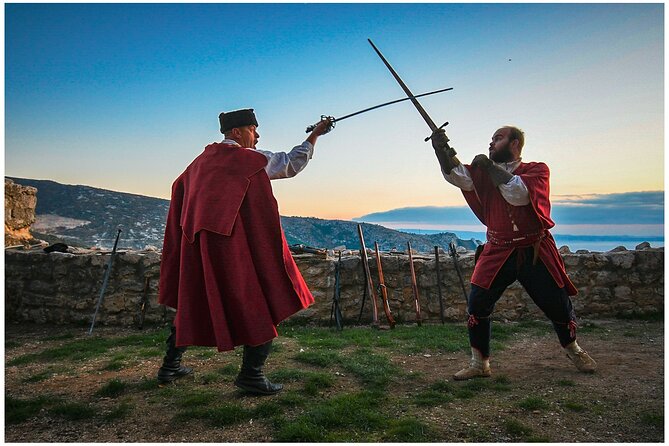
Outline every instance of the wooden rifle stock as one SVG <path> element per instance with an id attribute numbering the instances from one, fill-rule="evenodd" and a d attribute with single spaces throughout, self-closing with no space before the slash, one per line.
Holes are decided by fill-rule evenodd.
<path id="1" fill-rule="evenodd" d="M 379 278 L 379 287 L 381 291 L 382 301 L 384 309 L 385 314 L 389 324 L 390 328 L 393 329 L 396 323 L 391 313 L 388 300 L 387 293 L 387 289 L 384 278 L 379 250 L 378 242 L 375 241 L 375 246 L 376 260 Z"/>
<path id="2" fill-rule="evenodd" d="M 139 307 L 139 328 L 140 330 L 144 328 L 145 315 L 149 304 L 149 300 L 148 296 L 150 288 L 150 284 L 151 276 L 145 276 L 145 282 Z"/>
<path id="3" fill-rule="evenodd" d="M 330 321 L 334 318 L 337 331 L 341 331 L 343 327 L 343 317 L 341 312 L 340 303 L 340 281 L 341 259 L 341 251 L 339 251 L 338 256 L 338 260 L 335 266 L 335 279 L 334 292 L 331 312 L 331 316 Z"/>
<path id="4" fill-rule="evenodd" d="M 440 319 L 442 324 L 445 323 L 443 302 L 441 286 L 440 268 L 439 261 L 439 247 L 435 245 L 434 249 L 435 253 L 435 262 L 437 281 L 437 286 L 439 302 L 440 312 Z"/>
<path id="5" fill-rule="evenodd" d="M 411 280 L 414 299 L 416 314 L 416 321 L 419 327 L 422 325 L 420 305 L 418 291 L 417 283 L 415 274 L 412 251 L 410 242 L 407 242 L 409 256 L 409 260 L 411 276 Z"/>
<path id="6" fill-rule="evenodd" d="M 367 253 L 361 224 L 358 224 L 358 233 L 360 241 L 361 246 L 360 253 L 363 265 L 364 271 L 366 275 L 367 279 L 366 287 L 373 305 L 372 306 L 373 310 L 372 317 L 372 327 L 379 327 L 378 312 L 376 294 L 374 288 L 372 278 L 370 273 Z"/>
<path id="7" fill-rule="evenodd" d="M 465 301 L 468 303 L 468 297 L 465 285 L 464 280 L 460 267 L 458 259 L 459 255 L 458 255 L 455 243 L 451 241 L 449 245 L 449 253 L 453 260 L 456 271 L 462 290 Z"/>

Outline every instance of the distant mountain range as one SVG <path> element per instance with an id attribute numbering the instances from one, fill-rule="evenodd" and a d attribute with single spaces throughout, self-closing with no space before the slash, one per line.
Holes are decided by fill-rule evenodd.
<path id="1" fill-rule="evenodd" d="M 8 177 L 18 184 L 37 188 L 36 221 L 31 232 L 37 237 L 52 242 L 61 241 L 72 246 L 111 248 L 119 226 L 123 231 L 119 243 L 120 248 L 143 249 L 148 246 L 162 247 L 166 216 L 169 206 L 169 200 L 113 191 L 81 185 L 67 185 L 48 180 L 39 180 Z M 320 248 L 331 248 L 344 246 L 350 249 L 358 249 L 360 245 L 357 230 L 357 223 L 352 221 L 330 220 L 308 217 L 282 217 L 282 225 L 289 244 L 300 244 Z M 372 249 L 376 240 L 381 250 L 388 251 L 394 248 L 401 251 L 406 250 L 407 242 L 411 243 L 413 249 L 423 252 L 433 251 L 435 245 L 446 249 L 451 241 L 469 250 L 475 249 L 478 243 L 475 239 L 461 240 L 454 233 L 444 232 L 429 235 L 405 233 L 373 224 L 362 223 L 366 244 Z"/>

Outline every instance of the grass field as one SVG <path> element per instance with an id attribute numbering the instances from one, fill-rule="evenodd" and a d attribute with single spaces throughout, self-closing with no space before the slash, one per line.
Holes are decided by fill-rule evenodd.
<path id="1" fill-rule="evenodd" d="M 329 327 L 282 326 L 266 368 L 268 378 L 286 385 L 283 392 L 271 397 L 251 397 L 235 389 L 232 382 L 239 369 L 240 351 L 217 353 L 214 348 L 191 347 L 184 356 L 184 363 L 195 368 L 195 375 L 161 387 L 154 378 L 164 353 L 167 328 L 149 328 L 142 332 L 101 326 L 90 338 L 81 327 L 6 326 L 5 440 L 9 442 L 180 442 L 484 442 L 663 441 L 663 346 L 663 321 L 614 320 L 587 323 L 579 333 L 583 343 L 600 363 L 600 371 L 593 375 L 580 374 L 566 361 L 547 322 L 495 323 L 493 335 L 493 378 L 454 382 L 450 376 L 468 362 L 467 328 L 462 324 L 396 326 L 395 330 L 377 330 L 366 327 L 347 327 L 340 333 Z M 631 376 L 622 364 L 657 362 L 659 373 L 641 378 Z M 635 379 L 626 386 L 619 379 Z"/>

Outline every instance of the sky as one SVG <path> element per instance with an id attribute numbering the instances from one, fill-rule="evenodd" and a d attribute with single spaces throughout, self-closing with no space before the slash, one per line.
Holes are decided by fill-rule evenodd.
<path id="1" fill-rule="evenodd" d="M 604 194 L 576 195 L 558 195 L 552 197 L 551 216 L 556 224 L 551 232 L 555 234 L 586 235 L 605 235 L 662 236 L 664 232 L 664 191 L 654 192 L 635 192 Z M 378 224 L 395 229 L 451 230 L 464 231 L 485 232 L 485 228 L 467 206 L 425 206 L 402 208 L 368 214 L 355 218 L 355 220 Z"/>
<path id="2" fill-rule="evenodd" d="M 517 125 L 525 131 L 524 161 L 545 161 L 551 169 L 551 193 L 555 200 L 567 196 L 573 206 L 593 196 L 623 204 L 645 191 L 664 207 L 664 4 L 397 4 L 303 4 L 5 4 L 5 175 L 53 180 L 169 199 L 171 183 L 209 143 L 223 139 L 218 128 L 219 112 L 253 107 L 260 124 L 258 148 L 285 152 L 306 139 L 305 128 L 323 115 L 340 116 L 405 96 L 366 40 L 372 40 L 415 94 L 452 86 L 453 90 L 419 100 L 435 122 L 449 122 L 446 131 L 461 160 L 467 162 L 486 150 L 493 132 L 502 125 Z M 460 191 L 444 181 L 429 143 L 422 141 L 431 132 L 411 104 L 405 102 L 340 121 L 332 132 L 319 138 L 310 164 L 297 177 L 272 182 L 282 215 L 348 219 L 405 208 L 462 208 L 465 204 Z M 621 225 L 638 223 L 633 212 L 626 212 L 624 222 L 601 222 Z M 663 228 L 663 221 L 648 223 Z"/>

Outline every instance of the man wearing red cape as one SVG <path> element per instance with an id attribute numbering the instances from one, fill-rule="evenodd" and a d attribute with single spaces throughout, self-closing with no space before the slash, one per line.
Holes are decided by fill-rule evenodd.
<path id="1" fill-rule="evenodd" d="M 272 339 L 277 336 L 276 326 L 283 320 L 312 304 L 314 300 L 291 255 L 281 226 L 278 205 L 273 195 L 270 180 L 296 176 L 311 159 L 317 138 L 329 130 L 329 121 L 322 121 L 301 145 L 295 147 L 289 152 L 272 152 L 256 149 L 259 136 L 256 129 L 258 124 L 252 108 L 219 114 L 220 130 L 226 136 L 222 142 L 209 144 L 174 182 L 165 233 L 160 272 L 159 303 L 177 309 L 162 366 L 158 373 L 158 381 L 166 383 L 192 373 L 192 369 L 181 365 L 181 358 L 186 346 L 215 346 L 220 351 L 233 350 L 235 346 L 244 345 L 241 370 L 234 384 L 247 392 L 259 394 L 273 394 L 282 390 L 282 385 L 270 382 L 264 375 L 262 369 L 271 349 Z"/>
<path id="2" fill-rule="evenodd" d="M 594 372 L 597 364 L 576 342 L 576 316 L 569 296 L 576 295 L 577 291 L 567 275 L 564 265 L 549 229 L 555 225 L 550 216 L 549 183 L 549 170 L 546 164 L 538 162 L 522 163 L 521 154 L 524 143 L 524 133 L 516 127 L 506 126 L 495 131 L 489 147 L 489 157 L 482 154 L 476 156 L 470 165 L 463 165 L 455 156 L 456 152 L 449 146 L 444 130 L 437 130 L 432 136 L 432 143 L 445 179 L 461 189 L 466 201 L 476 216 L 487 228 L 487 240 L 475 264 L 468 301 L 468 330 L 472 355 L 469 366 L 453 375 L 455 380 L 491 376 L 490 359 L 491 315 L 497 302 L 507 287 L 518 280 L 532 299 L 551 321 L 566 355 L 581 372 Z"/>

